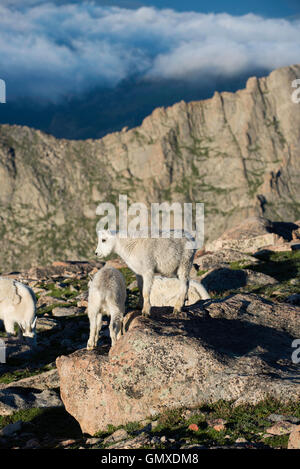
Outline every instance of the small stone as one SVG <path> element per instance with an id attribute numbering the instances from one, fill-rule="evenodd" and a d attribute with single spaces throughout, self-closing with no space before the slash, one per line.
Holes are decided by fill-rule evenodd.
<path id="1" fill-rule="evenodd" d="M 241 437 L 240 437 L 234 442 L 239 444 L 242 443 L 247 443 L 247 440 L 245 438 Z"/>
<path id="2" fill-rule="evenodd" d="M 105 444 L 122 441 L 123 440 L 128 439 L 129 436 L 126 430 L 124 429 L 119 429 L 112 434 L 106 438 L 104 439 L 103 443 Z"/>
<path id="3" fill-rule="evenodd" d="M 162 443 L 166 443 L 167 439 L 166 436 L 162 436 L 160 439 L 161 444 Z"/>
<path id="4" fill-rule="evenodd" d="M 52 315 L 55 317 L 64 317 L 71 316 L 75 315 L 78 311 L 78 308 L 76 307 L 55 307 L 52 311 Z"/>
<path id="5" fill-rule="evenodd" d="M 88 445 L 94 445 L 99 443 L 103 440 L 101 438 L 97 438 L 95 437 L 93 438 L 88 438 L 85 443 Z"/>
<path id="6" fill-rule="evenodd" d="M 300 425 L 299 425 L 292 431 L 289 437 L 288 444 L 288 449 L 300 449 Z"/>
<path id="7" fill-rule="evenodd" d="M 294 424 L 289 422 L 277 422 L 266 430 L 268 434 L 275 435 L 283 435 L 291 433 L 296 427 L 297 429 L 297 425 Z"/>
<path id="8" fill-rule="evenodd" d="M 33 438 L 33 439 L 28 440 L 26 443 L 25 448 L 28 449 L 35 449 L 40 448 L 40 444 L 38 440 Z"/>
<path id="9" fill-rule="evenodd" d="M 61 441 L 59 445 L 62 447 L 66 447 L 71 445 L 77 442 L 75 441 L 77 440 L 71 439 L 67 439 L 69 440 L 65 440 Z"/>
<path id="10" fill-rule="evenodd" d="M 199 429 L 199 427 L 195 424 L 190 424 L 188 428 L 189 430 L 194 431 L 198 431 Z"/>
<path id="11" fill-rule="evenodd" d="M 84 308 L 86 308 L 88 305 L 88 301 L 84 299 L 82 299 L 77 302 L 77 307 Z"/>
<path id="12" fill-rule="evenodd" d="M 144 448 L 145 446 L 149 446 L 150 442 L 149 436 L 144 433 L 141 433 L 141 434 L 134 438 L 129 440 L 115 443 L 109 447 L 111 448 L 109 449 L 123 449 L 121 450 L 128 449 L 133 449 Z"/>
<path id="13" fill-rule="evenodd" d="M 156 436 L 154 436 L 153 438 L 152 436 L 151 443 L 152 444 L 159 444 L 161 442 L 160 437 Z"/>
<path id="14" fill-rule="evenodd" d="M 213 428 L 216 431 L 221 431 L 225 430 L 226 420 L 219 418 L 217 419 L 212 419 L 207 421 L 208 426 Z"/>
<path id="15" fill-rule="evenodd" d="M 11 424 L 6 425 L 5 427 L 0 430 L 0 436 L 8 437 L 13 435 L 15 433 L 19 432 L 21 429 L 22 425 L 22 421 L 20 420 L 16 422 Z"/>
<path id="16" fill-rule="evenodd" d="M 288 422 L 296 424 L 300 424 L 300 419 L 296 417 L 287 415 L 275 414 L 270 414 L 266 419 L 272 422 Z"/>
<path id="17" fill-rule="evenodd" d="M 52 266 L 57 267 L 68 267 L 69 265 L 69 263 L 64 261 L 54 261 L 52 264 Z"/>
<path id="18" fill-rule="evenodd" d="M 55 304 L 63 302 L 61 301 L 63 300 L 45 294 L 40 296 L 37 302 L 37 306 L 38 308 L 41 307 L 49 306 Z"/>

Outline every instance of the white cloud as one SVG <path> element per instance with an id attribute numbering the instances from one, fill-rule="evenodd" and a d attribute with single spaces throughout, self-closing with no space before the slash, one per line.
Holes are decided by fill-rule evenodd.
<path id="1" fill-rule="evenodd" d="M 1 78 L 6 79 L 9 97 L 34 96 L 54 100 L 68 94 L 81 93 L 97 85 L 115 86 L 119 81 L 133 74 L 137 74 L 148 79 L 204 79 L 210 76 L 232 76 L 262 68 L 270 70 L 299 61 L 300 39 L 299 31 L 300 21 L 289 21 L 281 19 L 265 19 L 252 14 L 236 17 L 225 14 L 203 14 L 191 12 L 180 13 L 170 9 L 160 10 L 144 7 L 133 10 L 117 7 L 102 7 L 94 3 L 85 2 L 64 4 L 44 3 L 36 5 L 34 0 L 25 7 L 16 8 L 18 0 L 7 0 L 0 7 L 0 46 Z"/>

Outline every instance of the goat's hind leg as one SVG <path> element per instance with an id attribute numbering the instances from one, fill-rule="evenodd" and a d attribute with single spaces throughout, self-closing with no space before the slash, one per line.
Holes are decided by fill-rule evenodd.
<path id="1" fill-rule="evenodd" d="M 89 316 L 90 328 L 90 332 L 89 339 L 87 345 L 87 350 L 91 350 L 95 348 L 97 344 L 100 330 L 102 325 L 102 315 L 100 312 L 96 313 L 91 314 L 90 312 Z"/>
<path id="2" fill-rule="evenodd" d="M 180 282 L 178 295 L 177 300 L 174 307 L 173 314 L 176 316 L 180 315 L 186 299 L 188 293 L 189 283 L 189 276 L 190 270 L 191 268 L 190 263 L 183 263 L 179 268 L 177 274 L 178 278 Z"/>
<path id="3" fill-rule="evenodd" d="M 112 346 L 114 346 L 116 342 L 119 338 L 122 332 L 123 316 L 122 312 L 117 309 L 111 313 L 111 317 L 109 329 L 110 331 L 110 335 Z"/>
<path id="4" fill-rule="evenodd" d="M 143 304 L 142 315 L 148 317 L 150 316 L 151 309 L 150 296 L 151 290 L 153 283 L 154 277 L 154 273 L 150 271 L 143 277 Z"/>
<path id="5" fill-rule="evenodd" d="M 139 292 L 139 299 L 137 309 L 143 310 L 143 279 L 141 275 L 136 274 L 136 278 Z"/>

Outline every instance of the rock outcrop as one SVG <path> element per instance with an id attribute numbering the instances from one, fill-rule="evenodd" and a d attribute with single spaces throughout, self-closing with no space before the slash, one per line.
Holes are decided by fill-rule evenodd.
<path id="1" fill-rule="evenodd" d="M 61 356 L 56 360 L 60 381 L 61 397 L 68 412 L 78 420 L 83 432 L 91 434 L 106 429 L 109 424 L 118 426 L 133 421 L 138 421 L 154 415 L 168 408 L 189 407 L 222 399 L 234 401 L 236 405 L 240 403 L 256 403 L 269 396 L 284 402 L 300 399 L 299 374 L 298 365 L 292 363 L 292 339 L 298 336 L 300 328 L 300 307 L 283 304 L 274 304 L 252 294 L 238 294 L 224 299 L 209 301 L 187 308 L 185 317 L 175 319 L 167 308 L 154 308 L 152 317 L 148 319 L 133 313 L 127 316 L 127 331 L 110 351 L 108 356 L 101 354 L 101 349 L 90 352 L 80 350 L 68 356 Z"/>
<path id="2" fill-rule="evenodd" d="M 171 201 L 205 203 L 205 233 L 209 241 L 216 239 L 223 231 L 247 217 L 262 214 L 270 219 L 292 221 L 299 219 L 300 141 L 300 117 L 299 106 L 291 101 L 291 82 L 300 76 L 300 64 L 273 71 L 268 77 L 258 79 L 253 77 L 248 80 L 246 88 L 235 93 L 215 93 L 211 99 L 191 103 L 180 102 L 168 108 L 158 108 L 135 129 L 110 134 L 100 140 L 72 141 L 58 139 L 27 127 L 0 125 L 0 181 L 1 185 L 0 204 L 0 237 L 1 241 L 0 270 L 27 268 L 34 261 L 44 264 L 60 258 L 79 259 L 92 258 L 95 246 L 96 206 L 103 201 L 117 203 L 119 194 L 127 194 L 130 201 L 146 202 Z"/>
<path id="3" fill-rule="evenodd" d="M 246 219 L 240 223 L 225 231 L 218 239 L 206 244 L 206 250 L 214 252 L 237 250 L 244 253 L 250 252 L 254 253 L 262 248 L 271 247 L 272 250 L 283 250 L 287 251 L 293 249 L 292 245 L 300 244 L 300 239 L 298 237 L 300 226 L 299 222 L 292 223 L 284 222 L 272 222 L 264 217 L 257 217 L 253 216 Z"/>

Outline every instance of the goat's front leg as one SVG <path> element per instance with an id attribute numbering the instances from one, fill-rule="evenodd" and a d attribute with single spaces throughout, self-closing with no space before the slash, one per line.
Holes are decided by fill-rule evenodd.
<path id="1" fill-rule="evenodd" d="M 148 317 L 146 316 L 150 316 L 151 305 L 150 302 L 150 295 L 154 277 L 154 273 L 151 271 L 147 272 L 143 277 L 143 304 L 142 315 Z"/>

